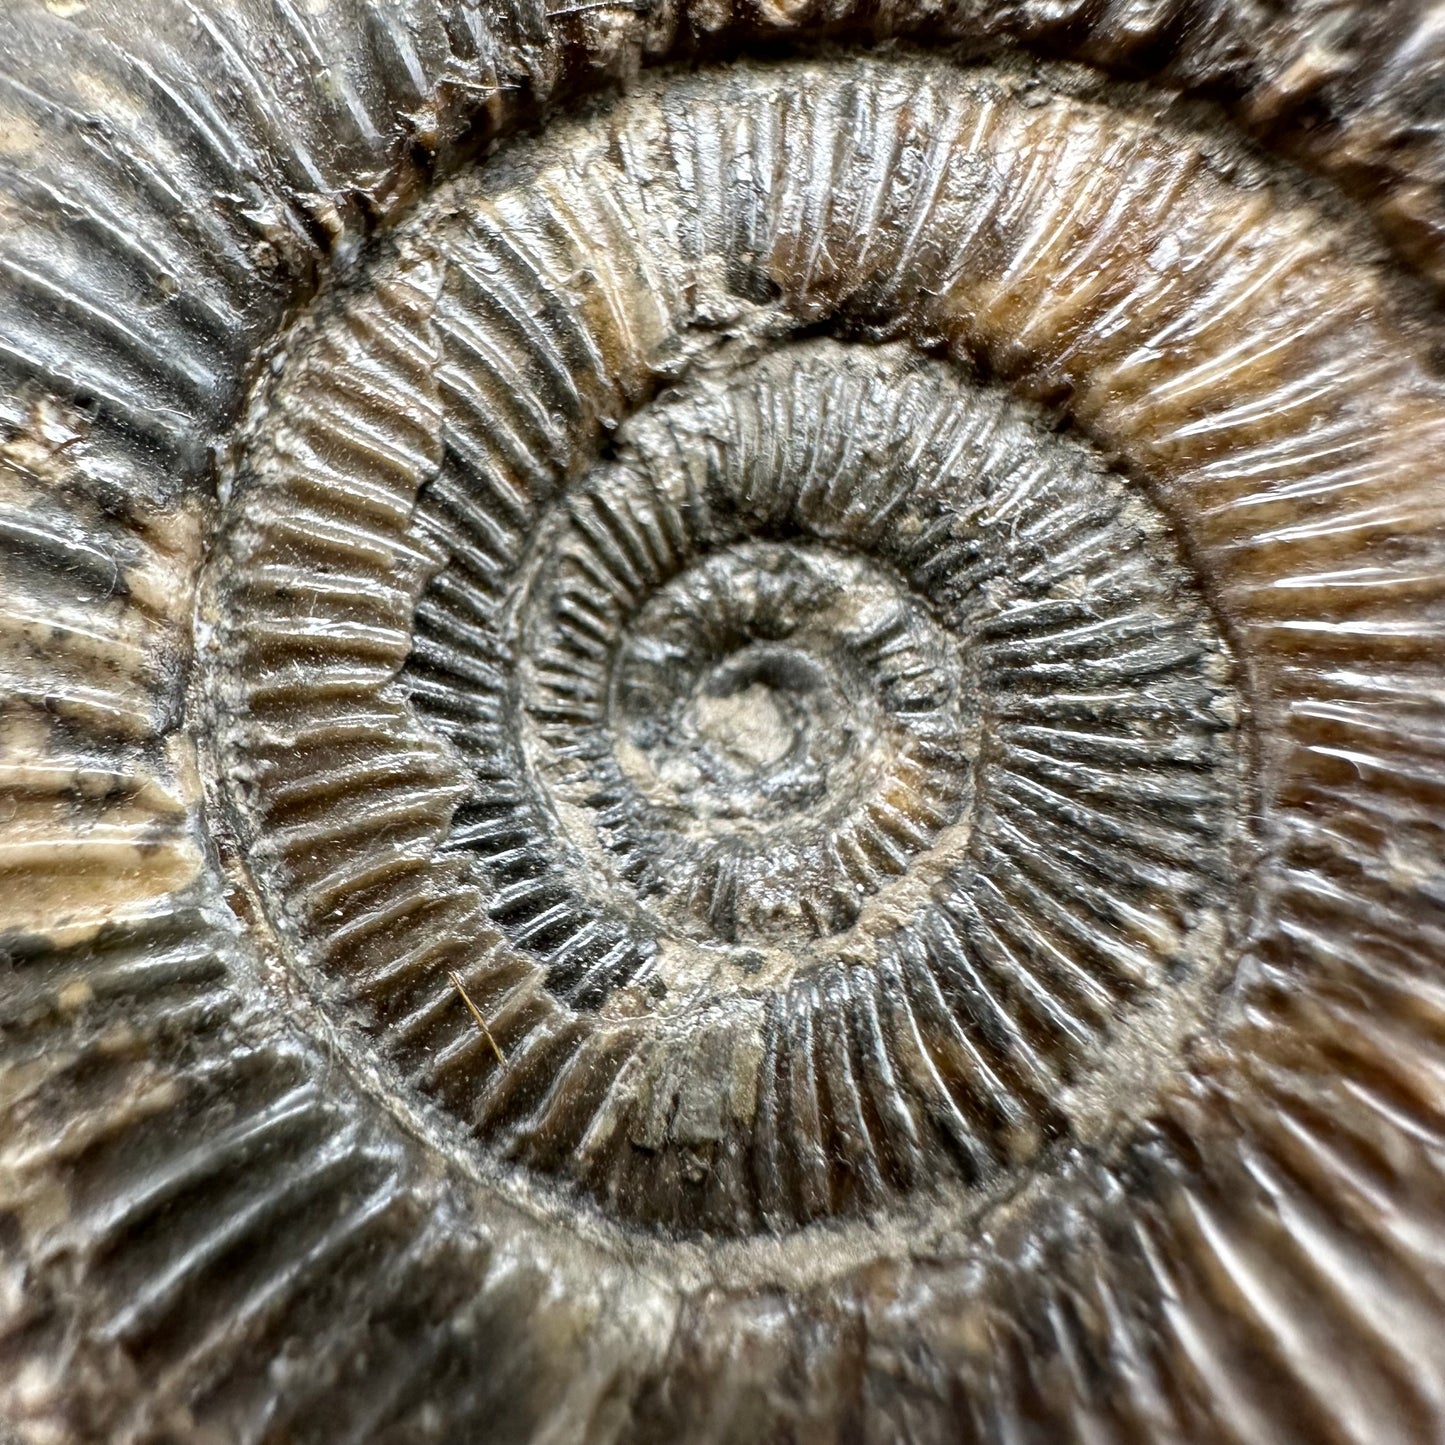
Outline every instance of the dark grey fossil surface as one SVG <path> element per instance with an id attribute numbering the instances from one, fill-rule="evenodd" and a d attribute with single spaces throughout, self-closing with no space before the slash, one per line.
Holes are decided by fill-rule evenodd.
<path id="1" fill-rule="evenodd" d="M 1437 1442 L 1445 1431 L 1445 526 L 1438 296 L 1445 277 L 1444 33 L 1433 5 L 1104 0 L 585 5 L 354 0 L 13 0 L 0 15 L 0 1432 L 32 1444 L 540 1441 Z"/>

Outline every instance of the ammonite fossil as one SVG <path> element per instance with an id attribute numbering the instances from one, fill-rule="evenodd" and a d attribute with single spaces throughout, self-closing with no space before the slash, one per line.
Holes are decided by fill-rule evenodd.
<path id="1" fill-rule="evenodd" d="M 0 1421 L 23 1442 L 1231 1442 L 1437 1442 L 1445 1437 L 1445 408 L 1438 319 L 1445 268 L 1445 30 L 1432 6 L 1387 0 L 986 0 L 868 5 L 385 0 L 12 0 L 0 22 Z"/>

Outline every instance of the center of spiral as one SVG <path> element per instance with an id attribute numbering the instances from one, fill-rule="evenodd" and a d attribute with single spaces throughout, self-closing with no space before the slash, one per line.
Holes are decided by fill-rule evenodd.
<path id="1" fill-rule="evenodd" d="M 616 666 L 614 707 L 623 769 L 658 807 L 671 810 L 672 825 L 699 837 L 726 821 L 734 836 L 752 835 L 761 843 L 771 828 L 808 826 L 824 815 L 841 817 L 887 769 L 888 757 L 928 720 L 934 732 L 945 733 L 961 768 L 968 748 L 957 693 L 957 660 L 950 645 L 898 581 L 846 553 L 812 546 L 754 543 L 712 557 L 680 576 L 645 604 L 627 631 Z"/>
<path id="2" fill-rule="evenodd" d="M 576 664 L 565 667 L 579 578 L 596 571 L 589 506 L 562 532 L 532 594 L 523 652 L 538 663 L 527 670 L 522 703 L 534 730 L 533 766 L 549 787 L 574 844 L 632 887 L 658 931 L 713 945 L 803 942 L 833 935 L 855 924 L 864 903 L 961 816 L 974 740 L 961 649 L 900 578 L 872 562 L 820 541 L 734 542 L 702 552 L 618 613 L 618 637 L 607 659 L 598 659 L 591 771 L 576 770 L 577 730 L 550 725 L 561 711 L 575 721 Z M 591 491 L 613 513 L 635 506 L 633 474 L 619 472 Z M 881 849 L 861 841 L 871 821 L 887 815 L 891 840 Z M 614 782 L 599 797 L 597 763 Z"/>
<path id="3" fill-rule="evenodd" d="M 772 779 L 782 762 L 805 747 L 812 720 L 807 704 L 817 683 L 806 658 L 764 650 L 750 650 L 747 657 L 719 668 L 694 700 L 688 718 L 689 729 L 695 732 L 714 766 L 732 770 L 742 780 Z M 769 673 L 782 684 L 766 679 Z"/>

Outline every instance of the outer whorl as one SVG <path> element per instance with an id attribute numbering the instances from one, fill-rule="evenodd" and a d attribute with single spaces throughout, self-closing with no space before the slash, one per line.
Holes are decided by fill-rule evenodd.
<path id="1" fill-rule="evenodd" d="M 894 1440 L 1428 1442 L 1445 1431 L 1442 584 L 1439 150 L 1431 18 L 1404 5 L 1257 10 L 1250 2 L 842 8 L 198 4 L 50 3 L 0 21 L 0 953 L 0 1422 L 28 1441 Z"/>

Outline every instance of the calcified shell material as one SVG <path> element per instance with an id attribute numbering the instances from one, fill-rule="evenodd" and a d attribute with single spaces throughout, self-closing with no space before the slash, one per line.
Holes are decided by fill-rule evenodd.
<path id="1" fill-rule="evenodd" d="M 1442 450 L 1439 40 L 1423 6 L 1076 3 L 846 8 L 101 3 L 22 0 L 0 22 L 0 1120 L 0 1422 L 28 1442 L 817 1441 L 1438 1441 L 1445 1428 L 1445 1028 Z"/>

